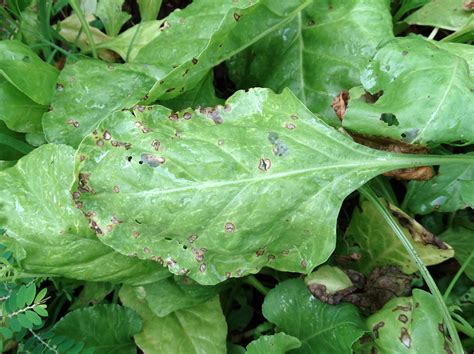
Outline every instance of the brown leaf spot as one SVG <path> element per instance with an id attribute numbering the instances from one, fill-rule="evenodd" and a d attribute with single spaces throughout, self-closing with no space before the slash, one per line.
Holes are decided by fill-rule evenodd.
<path id="1" fill-rule="evenodd" d="M 267 257 L 268 261 L 272 261 L 276 259 L 276 258 L 273 254 L 269 254 Z"/>
<path id="2" fill-rule="evenodd" d="M 80 123 L 76 120 L 72 119 L 69 119 L 67 122 L 67 124 L 73 126 L 74 128 L 78 128 L 80 127 Z"/>
<path id="3" fill-rule="evenodd" d="M 236 13 L 234 13 L 233 16 L 236 22 L 237 21 L 238 22 L 240 20 L 241 16 L 240 14 Z"/>
<path id="4" fill-rule="evenodd" d="M 186 120 L 190 120 L 192 117 L 191 113 L 187 112 L 185 112 L 183 116 L 184 119 Z"/>
<path id="5" fill-rule="evenodd" d="M 224 227 L 226 233 L 231 233 L 235 231 L 235 229 L 236 229 L 234 224 L 229 222 L 227 222 Z"/>
<path id="6" fill-rule="evenodd" d="M 300 264 L 302 268 L 306 268 L 308 264 L 306 260 L 302 260 L 300 263 Z"/>
<path id="7" fill-rule="evenodd" d="M 207 264 L 203 263 L 199 266 L 199 271 L 202 273 L 204 273 L 206 269 L 206 265 Z"/>
<path id="8" fill-rule="evenodd" d="M 307 25 L 309 26 L 307 27 L 311 27 L 315 26 L 315 21 L 312 19 L 309 20 Z"/>
<path id="9" fill-rule="evenodd" d="M 406 324 L 408 321 L 408 317 L 406 315 L 402 314 L 401 313 L 398 317 L 398 320 L 403 323 Z"/>
<path id="10" fill-rule="evenodd" d="M 196 65 L 198 63 L 198 59 L 193 57 L 192 60 L 192 64 Z"/>
<path id="11" fill-rule="evenodd" d="M 198 238 L 198 236 L 194 234 L 188 237 L 188 242 L 191 243 L 195 242 Z"/>
<path id="12" fill-rule="evenodd" d="M 59 91 L 63 91 L 64 89 L 64 85 L 60 83 L 57 83 L 56 86 L 56 90 Z"/>
<path id="13" fill-rule="evenodd" d="M 296 128 L 296 125 L 292 123 L 287 123 L 285 126 L 287 129 L 292 130 Z"/>
<path id="14" fill-rule="evenodd" d="M 260 248 L 255 252 L 257 253 L 255 253 L 257 257 L 259 257 L 263 255 L 265 251 L 265 248 Z"/>
<path id="15" fill-rule="evenodd" d="M 178 115 L 177 113 L 172 113 L 168 118 L 173 121 L 178 121 L 179 116 Z"/>
<path id="16" fill-rule="evenodd" d="M 104 141 L 105 140 L 107 141 L 111 139 L 111 135 L 106 129 L 103 134 Z"/>
<path id="17" fill-rule="evenodd" d="M 463 9 L 466 11 L 469 11 L 474 10 L 474 0 L 470 0 L 466 1 L 463 5 Z"/>
<path id="18" fill-rule="evenodd" d="M 349 98 L 349 92 L 345 90 L 343 90 L 334 98 L 331 104 L 331 106 L 335 112 L 338 118 L 342 121 L 344 117 L 347 107 Z"/>
<path id="19" fill-rule="evenodd" d="M 382 320 L 373 326 L 372 330 L 374 334 L 375 338 L 379 338 L 379 332 L 380 328 L 381 328 L 386 325 L 385 324 Z"/>
<path id="20" fill-rule="evenodd" d="M 225 272 L 225 276 L 227 280 L 228 279 L 231 278 L 231 274 L 232 276 L 231 272 Z"/>
<path id="21" fill-rule="evenodd" d="M 154 139 L 156 140 L 153 140 L 151 144 L 156 151 L 158 151 L 161 145 L 160 141 L 158 139 Z"/>
<path id="22" fill-rule="evenodd" d="M 271 167 L 271 163 L 270 159 L 266 158 L 261 158 L 259 162 L 258 169 L 264 172 L 267 172 Z"/>
<path id="23" fill-rule="evenodd" d="M 411 338 L 409 334 L 407 329 L 403 327 L 402 326 L 401 331 L 400 340 L 405 347 L 410 348 L 411 346 Z"/>
<path id="24" fill-rule="evenodd" d="M 100 140 L 97 140 L 96 145 L 100 147 L 104 146 L 104 141 L 102 139 L 98 139 Z"/>
<path id="25" fill-rule="evenodd" d="M 133 231 L 132 233 L 132 237 L 136 238 L 135 239 L 139 237 L 140 235 L 141 234 L 137 231 Z"/>
<path id="26" fill-rule="evenodd" d="M 151 252 L 150 248 L 146 247 L 144 247 L 143 252 L 146 253 L 150 253 Z"/>
<path id="27" fill-rule="evenodd" d="M 118 193 L 120 192 L 120 190 L 119 186 L 115 185 L 113 188 L 113 192 Z"/>

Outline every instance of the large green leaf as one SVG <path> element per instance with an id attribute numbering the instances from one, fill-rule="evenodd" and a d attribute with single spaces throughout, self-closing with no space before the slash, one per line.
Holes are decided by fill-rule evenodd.
<path id="1" fill-rule="evenodd" d="M 161 318 L 154 314 L 144 299 L 138 298 L 132 288 L 124 286 L 120 292 L 120 298 L 124 305 L 133 309 L 142 317 L 144 323 L 142 332 L 135 336 L 135 343 L 146 353 L 204 354 L 218 354 L 225 353 L 226 345 L 227 326 L 220 305 L 219 298 L 215 297 L 207 302 L 185 309 L 179 310 Z"/>
<path id="2" fill-rule="evenodd" d="M 367 102 L 361 97 L 351 97 L 342 125 L 350 130 L 364 134 L 382 136 L 419 144 L 436 144 L 458 142 L 474 142 L 474 126 L 469 118 L 474 115 L 473 94 L 471 90 L 474 86 L 466 61 L 459 57 L 441 49 L 420 37 L 396 38 L 381 48 L 361 76 L 364 88 L 372 94 L 383 93 L 374 104 Z M 394 122 L 388 124 L 383 117 L 388 114 L 396 116 Z"/>
<path id="3" fill-rule="evenodd" d="M 416 214 L 427 214 L 434 211 L 445 212 L 451 212 L 468 207 L 474 207 L 474 166 L 461 164 L 460 165 L 446 166 L 440 168 L 438 175 L 427 181 L 410 181 L 404 203 L 408 210 Z"/>
<path id="4" fill-rule="evenodd" d="M 415 24 L 420 25 L 436 27 L 455 31 L 461 28 L 469 19 L 471 15 L 470 11 L 465 10 L 463 6 L 466 1 L 464 0 L 433 0 L 406 18 L 404 21 L 411 25 Z"/>
<path id="5" fill-rule="evenodd" d="M 454 224 L 448 229 L 440 235 L 443 240 L 450 243 L 455 250 L 455 257 L 461 265 L 465 263 L 470 254 L 474 251 L 474 218 L 471 214 L 471 218 L 463 216 L 456 218 Z M 474 262 L 471 261 L 468 265 L 465 271 L 470 279 L 474 280 Z"/>
<path id="6" fill-rule="evenodd" d="M 206 286 L 198 284 L 186 277 L 174 276 L 154 283 L 148 284 L 134 288 L 135 296 L 142 299 L 145 299 L 151 311 L 159 317 L 164 317 L 175 311 L 195 306 L 211 299 L 217 295 L 222 288 L 221 286 Z"/>
<path id="7" fill-rule="evenodd" d="M 61 276 L 86 280 L 137 283 L 162 279 L 168 275 L 162 269 L 152 262 L 142 262 L 118 254 L 98 241 L 92 233 L 86 220 L 80 211 L 74 207 L 70 191 L 74 178 L 74 150 L 68 146 L 50 145 L 43 145 L 18 161 L 15 166 L 0 172 L 0 225 L 7 230 L 1 242 L 8 245 L 21 259 L 21 269 L 27 273 L 51 276 Z"/>
<path id="8" fill-rule="evenodd" d="M 418 268 L 388 223 L 380 223 L 381 216 L 371 201 L 363 201 L 360 209 L 356 209 L 352 216 L 351 222 L 345 234 L 345 240 L 350 247 L 358 246 L 360 258 L 354 265 L 361 272 L 368 274 L 375 268 L 379 266 L 392 265 L 398 266 L 404 273 L 409 274 L 416 272 Z M 431 265 L 440 263 L 454 256 L 454 251 L 449 245 L 443 242 L 405 213 L 389 203 L 388 208 L 397 220 L 406 237 L 410 241 L 425 265 Z"/>
<path id="9" fill-rule="evenodd" d="M 381 354 L 404 353 L 425 353 L 428 347 L 430 353 L 445 354 L 448 352 L 452 352 L 445 336 L 446 329 L 443 325 L 443 317 L 439 309 L 436 301 L 431 294 L 421 290 L 415 289 L 412 297 L 404 297 L 394 298 L 389 302 L 379 311 L 367 319 L 367 324 L 371 328 L 375 343 L 373 351 Z"/>
<path id="10" fill-rule="evenodd" d="M 63 336 L 69 339 L 84 343 L 84 349 L 93 348 L 95 353 L 106 354 L 136 354 L 136 347 L 132 337 L 141 331 L 142 327 L 142 322 L 139 316 L 131 309 L 117 305 L 97 305 L 97 306 L 76 310 L 68 314 L 55 324 L 51 331 L 58 336 Z"/>
<path id="11" fill-rule="evenodd" d="M 99 61 L 83 60 L 66 66 L 59 76 L 51 106 L 51 111 L 44 115 L 43 122 L 46 137 L 49 142 L 65 143 L 75 147 L 79 144 L 83 137 L 93 131 L 100 121 L 113 111 L 131 107 L 146 96 L 148 90 L 152 87 L 154 80 L 148 76 L 139 72 L 131 70 L 129 66 L 106 64 Z"/>
<path id="12" fill-rule="evenodd" d="M 257 87 L 268 87 L 278 91 L 288 87 L 314 112 L 320 113 L 329 122 L 337 124 L 338 120 L 331 106 L 332 99 L 342 90 L 347 90 L 360 84 L 360 72 L 367 64 L 380 42 L 392 38 L 392 21 L 390 13 L 390 2 L 385 0 L 353 0 L 341 1 L 326 0 L 314 2 L 300 13 L 295 20 L 275 31 L 229 61 L 230 75 L 240 88 Z"/>
<path id="13" fill-rule="evenodd" d="M 295 337 L 287 335 L 284 333 L 278 333 L 274 335 L 263 336 L 258 339 L 251 342 L 247 347 L 247 354 L 283 354 L 290 350 L 298 348 L 301 346 L 301 342 Z"/>
<path id="14" fill-rule="evenodd" d="M 54 86 L 58 73 L 54 67 L 44 62 L 27 46 L 17 41 L 0 41 L 0 76 L 2 76 L 20 91 L 35 102 L 41 105 L 48 105 L 54 90 Z"/>
<path id="15" fill-rule="evenodd" d="M 353 304 L 328 305 L 313 297 L 301 279 L 291 279 L 281 283 L 271 290 L 265 298 L 263 305 L 263 314 L 267 320 L 275 324 L 284 332 L 299 339 L 302 343 L 301 347 L 291 353 L 351 353 L 352 344 L 366 332 L 366 326 L 357 308 Z"/>
<path id="16" fill-rule="evenodd" d="M 301 9 L 310 4 L 311 0 L 295 0 L 291 1 L 281 0 L 199 0 L 192 3 L 183 10 L 173 12 L 162 24 L 158 35 L 150 43 L 143 47 L 133 59 L 134 62 L 150 64 L 157 66 L 166 74 L 160 77 L 150 93 L 148 102 L 152 102 L 157 98 L 170 99 L 197 85 L 213 67 L 270 33 L 296 16 Z"/>
<path id="17" fill-rule="evenodd" d="M 474 46 L 468 44 L 456 43 L 450 43 L 433 41 L 433 43 L 441 48 L 461 57 L 468 63 L 471 78 L 474 78 Z"/>
<path id="18" fill-rule="evenodd" d="M 103 121 L 95 133 L 85 138 L 79 148 L 79 169 L 85 183 L 80 199 L 86 211 L 90 212 L 100 240 L 122 253 L 161 262 L 176 274 L 186 274 L 203 284 L 214 284 L 229 278 L 257 272 L 264 266 L 286 271 L 309 272 L 327 259 L 334 249 L 336 220 L 343 198 L 379 173 L 398 168 L 425 164 L 433 159 L 414 155 L 394 154 L 372 150 L 360 145 L 326 125 L 307 110 L 288 89 L 278 96 L 267 89 L 255 89 L 248 92 L 239 91 L 223 105 L 210 109 L 190 110 L 174 113 L 163 107 L 138 107 L 132 112 L 118 112 Z M 122 222 L 108 227 L 113 216 Z"/>

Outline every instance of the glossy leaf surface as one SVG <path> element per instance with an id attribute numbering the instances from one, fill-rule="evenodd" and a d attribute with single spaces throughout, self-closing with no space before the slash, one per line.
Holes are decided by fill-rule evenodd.
<path id="1" fill-rule="evenodd" d="M 295 337 L 287 335 L 284 333 L 278 333 L 274 335 L 269 335 L 263 336 L 251 342 L 247 347 L 247 354 L 266 354 L 270 353 L 275 354 L 283 354 L 293 349 L 299 348 L 301 346 L 301 342 Z"/>
<path id="2" fill-rule="evenodd" d="M 84 161 L 79 164 L 79 172 L 87 182 L 80 199 L 86 211 L 92 212 L 100 240 L 122 253 L 164 263 L 174 274 L 186 274 L 203 284 L 214 284 L 229 278 L 256 272 L 264 266 L 295 272 L 308 272 L 326 260 L 334 248 L 336 218 L 343 199 L 370 178 L 391 169 L 424 163 L 422 157 L 379 152 L 356 144 L 315 117 L 287 90 L 279 96 L 264 88 L 247 92 L 239 92 L 226 102 L 226 106 L 174 113 L 162 107 L 139 107 L 133 112 L 118 112 L 102 122 L 97 131 L 82 142 L 78 154 Z M 113 217 L 121 222 L 111 225 Z"/>

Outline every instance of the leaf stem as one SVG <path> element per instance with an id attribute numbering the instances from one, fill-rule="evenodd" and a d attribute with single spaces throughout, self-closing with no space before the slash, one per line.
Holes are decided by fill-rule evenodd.
<path id="1" fill-rule="evenodd" d="M 429 34 L 428 38 L 429 40 L 433 40 L 437 34 L 439 30 L 439 27 L 434 27 L 434 28 L 430 34 Z"/>
<path id="2" fill-rule="evenodd" d="M 79 20 L 81 24 L 81 26 L 84 31 L 90 46 L 92 53 L 93 57 L 98 60 L 97 52 L 91 31 L 84 15 L 77 0 L 69 0 L 69 2 L 73 10 L 78 17 Z"/>
<path id="3" fill-rule="evenodd" d="M 469 264 L 474 257 L 474 251 L 471 251 L 471 252 L 469 256 L 455 275 L 449 284 L 442 298 L 446 301 L 448 298 L 451 292 L 458 280 Z"/>
<path id="4" fill-rule="evenodd" d="M 251 275 L 249 275 L 242 281 L 245 283 L 252 286 L 253 287 L 263 295 L 265 296 L 267 295 L 269 291 L 255 276 Z"/>
<path id="5" fill-rule="evenodd" d="M 457 321 L 453 321 L 456 327 L 456 329 L 463 333 L 471 338 L 474 338 L 474 329 L 472 328 L 470 328 L 462 324 Z"/>
<path id="6" fill-rule="evenodd" d="M 378 198 L 374 192 L 368 186 L 364 186 L 359 189 L 360 193 L 370 201 L 380 213 L 395 233 L 417 266 L 423 278 L 428 286 L 438 305 L 441 311 L 448 330 L 453 344 L 454 353 L 459 354 L 465 353 L 461 342 L 454 322 L 450 314 L 450 312 L 434 280 L 423 262 L 410 242 L 406 237 L 400 227 L 386 207 Z"/>

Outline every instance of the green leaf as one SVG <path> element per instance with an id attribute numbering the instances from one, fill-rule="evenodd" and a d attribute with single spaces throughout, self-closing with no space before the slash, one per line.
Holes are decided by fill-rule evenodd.
<path id="1" fill-rule="evenodd" d="M 466 61 L 459 57 L 441 49 L 420 37 L 409 37 L 407 38 L 397 38 L 389 42 L 378 51 L 373 60 L 361 75 L 362 84 L 372 95 L 383 92 L 375 103 L 369 103 L 360 97 L 351 97 L 343 121 L 343 127 L 361 134 L 387 137 L 412 143 L 437 145 L 442 143 L 465 142 L 474 142 L 474 128 L 468 117 L 474 115 L 474 105 L 472 105 L 472 92 L 473 84 Z M 380 118 L 387 113 L 395 115 L 399 124 L 390 126 Z"/>
<path id="2" fill-rule="evenodd" d="M 101 281 L 130 282 L 155 281 L 168 276 L 167 272 L 155 263 L 138 261 L 118 254 L 98 241 L 92 233 L 85 217 L 74 205 L 70 190 L 74 180 L 74 151 L 71 147 L 48 144 L 40 147 L 18 161 L 14 167 L 0 172 L 0 220 L 7 233 L 1 237 L 1 242 L 17 253 L 26 251 L 26 258 L 21 261 L 21 269 L 31 274 L 40 274 L 44 276 L 61 276 L 87 280 Z"/>
<path id="3" fill-rule="evenodd" d="M 205 286 L 197 284 L 188 278 L 175 276 L 174 278 L 169 278 L 150 284 L 144 285 L 134 289 L 137 297 L 145 298 L 148 305 L 155 315 L 160 317 L 164 317 L 177 310 L 192 307 L 209 300 L 216 296 L 223 287 L 217 286 Z"/>
<path id="4" fill-rule="evenodd" d="M 465 263 L 470 254 L 474 249 L 474 221 L 471 219 L 464 218 L 455 220 L 454 225 L 441 234 L 440 237 L 443 241 L 448 242 L 455 249 L 455 258 L 461 265 Z M 465 271 L 466 275 L 472 280 L 474 280 L 474 264 L 471 260 Z"/>
<path id="5" fill-rule="evenodd" d="M 351 304 L 341 304 L 336 306 L 325 304 L 312 296 L 301 279 L 292 279 L 280 283 L 268 293 L 263 304 L 263 314 L 265 318 L 274 323 L 284 332 L 299 339 L 302 343 L 301 347 L 291 352 L 294 353 L 351 353 L 352 344 L 367 330 L 363 320 L 356 307 Z"/>
<path id="6" fill-rule="evenodd" d="M 46 305 L 41 305 L 34 307 L 34 311 L 38 314 L 43 317 L 47 317 L 48 315 L 48 313 L 46 309 Z"/>
<path id="7" fill-rule="evenodd" d="M 19 289 L 16 294 L 16 307 L 20 309 L 24 307 L 26 303 L 27 291 L 26 285 L 22 285 Z"/>
<path id="8" fill-rule="evenodd" d="M 394 16 L 394 21 L 399 21 L 406 13 L 422 6 L 429 2 L 431 0 L 400 0 L 402 1 L 398 1 L 401 3 L 399 8 Z"/>
<path id="9" fill-rule="evenodd" d="M 78 168 L 82 178 L 80 202 L 85 210 L 94 212 L 93 220 L 100 240 L 121 253 L 164 263 L 174 274 L 185 274 L 202 284 L 215 284 L 229 278 L 257 272 L 265 266 L 280 270 L 296 272 L 310 272 L 329 257 L 335 246 L 336 219 L 342 202 L 347 195 L 378 174 L 398 168 L 423 165 L 440 159 L 414 155 L 394 154 L 372 150 L 354 143 L 351 139 L 327 126 L 314 116 L 287 90 L 279 96 L 266 89 L 255 89 L 248 92 L 238 92 L 222 106 L 211 109 L 188 110 L 176 113 L 159 106 L 137 108 L 132 112 L 118 112 L 103 121 L 95 133 L 84 138 L 77 155 L 82 156 Z M 112 216 L 122 221 L 109 227 Z"/>
<path id="10" fill-rule="evenodd" d="M 290 350 L 298 348 L 301 346 L 301 342 L 295 337 L 287 335 L 284 333 L 279 333 L 274 335 L 263 336 L 258 339 L 251 342 L 247 347 L 247 354 L 266 354 L 270 353 L 275 354 L 283 354 Z"/>
<path id="11" fill-rule="evenodd" d="M 47 288 L 43 288 L 36 296 L 34 302 L 36 304 L 40 303 L 45 297 L 47 293 Z"/>
<path id="12" fill-rule="evenodd" d="M 12 331 L 9 328 L 5 327 L 0 327 L 0 335 L 2 336 L 4 340 L 7 339 L 11 338 L 13 335 Z"/>
<path id="13" fill-rule="evenodd" d="M 52 330 L 55 335 L 61 335 L 76 342 L 80 341 L 85 343 L 85 348 L 94 348 L 95 352 L 103 354 L 112 353 L 117 354 L 136 353 L 136 347 L 132 337 L 141 331 L 142 327 L 142 321 L 135 311 L 128 308 L 117 305 L 97 305 L 97 306 L 76 310 L 68 314 L 55 324 Z"/>
<path id="14" fill-rule="evenodd" d="M 162 0 L 137 0 L 137 1 L 139 8 L 140 13 L 141 21 L 149 21 L 154 20 L 157 18 L 162 2 Z"/>
<path id="15" fill-rule="evenodd" d="M 416 214 L 428 214 L 434 211 L 443 212 L 451 212 L 468 207 L 474 207 L 474 166 L 462 164 L 450 166 L 442 166 L 439 171 L 438 175 L 427 181 L 410 181 L 404 203 L 408 210 Z M 474 156 L 474 152 L 470 154 Z"/>
<path id="16" fill-rule="evenodd" d="M 432 0 L 430 2 L 406 18 L 404 21 L 411 25 L 419 25 L 437 27 L 449 30 L 455 31 L 461 28 L 469 19 L 472 12 L 464 10 L 463 6 L 466 1 L 464 0 L 444 0 L 440 1 L 436 0 Z"/>
<path id="17" fill-rule="evenodd" d="M 319 284 L 324 285 L 324 290 L 326 294 L 331 295 L 349 288 L 353 286 L 352 282 L 348 275 L 342 270 L 336 266 L 323 265 L 316 270 L 305 278 L 305 282 L 309 289 L 311 289 L 312 284 L 317 285 Z"/>
<path id="18" fill-rule="evenodd" d="M 33 323 L 29 320 L 28 316 L 24 313 L 19 313 L 19 314 L 15 316 L 19 323 L 23 328 L 31 329 L 33 327 Z"/>
<path id="19" fill-rule="evenodd" d="M 134 62 L 153 64 L 166 74 L 157 78 L 158 80 L 150 93 L 148 102 L 153 102 L 156 98 L 170 99 L 196 86 L 212 68 L 286 23 L 296 16 L 300 10 L 310 4 L 310 0 L 263 0 L 249 1 L 243 0 L 233 1 L 211 0 L 203 0 L 194 2 L 181 11 L 175 11 L 163 21 L 158 35 L 150 43 L 143 47 L 133 59 Z"/>
<path id="20" fill-rule="evenodd" d="M 54 86 L 58 73 L 54 67 L 44 62 L 28 47 L 20 42 L 11 40 L 12 41 L 0 41 L 0 74 L 9 82 L 30 99 L 41 105 L 48 105 L 54 90 Z"/>
<path id="21" fill-rule="evenodd" d="M 228 62 L 230 76 L 240 88 L 259 87 L 268 87 L 279 92 L 288 87 L 314 112 L 321 114 L 324 119 L 332 124 L 339 124 L 339 120 L 331 107 L 332 100 L 343 90 L 347 90 L 360 84 L 360 72 L 367 64 L 381 42 L 393 38 L 390 10 L 390 2 L 385 0 L 326 1 L 315 1 L 301 12 L 296 19 L 286 26 L 282 26 L 248 49 L 240 53 Z"/>
<path id="22" fill-rule="evenodd" d="M 226 344 L 227 326 L 220 305 L 219 298 L 215 297 L 205 303 L 188 308 L 179 310 L 161 318 L 155 315 L 147 304 L 145 299 L 138 298 L 132 287 L 123 287 L 120 293 L 120 298 L 124 305 L 133 309 L 142 317 L 144 324 L 142 332 L 135 336 L 135 343 L 146 353 L 204 354 L 225 353 Z"/>
<path id="23" fill-rule="evenodd" d="M 34 312 L 30 310 L 28 311 L 26 311 L 25 314 L 29 322 L 30 321 L 33 325 L 37 326 L 41 325 L 42 321 L 42 319 Z"/>
<path id="24" fill-rule="evenodd" d="M 420 353 L 425 352 L 428 347 L 431 353 L 446 353 L 450 347 L 445 336 L 445 329 L 443 325 L 443 318 L 432 295 L 422 290 L 414 289 L 412 297 L 404 297 L 394 298 L 389 302 L 379 311 L 367 319 L 367 324 L 371 328 L 374 339 L 376 351 L 381 354 L 386 353 L 403 353 L 407 352 Z"/>
<path id="25" fill-rule="evenodd" d="M 52 110 L 44 115 L 43 122 L 46 137 L 49 142 L 62 143 L 77 147 L 83 137 L 93 131 L 100 121 L 113 111 L 129 108 L 144 98 L 154 81 L 148 76 L 137 71 L 132 70 L 129 66 L 108 64 L 102 62 L 90 60 L 82 60 L 72 64 L 68 65 L 61 71 L 51 105 Z"/>
<path id="26" fill-rule="evenodd" d="M 124 0 L 99 0 L 97 7 L 96 14 L 101 20 L 104 25 L 107 35 L 112 36 L 112 37 L 117 36 L 121 28 L 132 16 L 126 12 L 122 11 Z"/>
<path id="27" fill-rule="evenodd" d="M 30 284 L 26 289 L 25 301 L 26 305 L 30 305 L 32 304 L 36 294 L 36 287 L 34 283 L 32 284 Z"/>
<path id="28" fill-rule="evenodd" d="M 0 117 L 10 129 L 20 132 L 39 132 L 42 130 L 41 123 L 41 117 L 48 107 L 37 104 L 20 91 L 5 78 L 0 76 Z"/>
<path id="29" fill-rule="evenodd" d="M 398 266 L 404 273 L 409 274 L 416 272 L 418 268 L 388 223 L 381 223 L 379 213 L 373 204 L 366 200 L 361 205 L 360 209 L 355 209 L 349 226 L 345 235 L 345 241 L 348 247 L 357 247 L 361 259 L 350 265 L 367 275 L 378 266 L 393 265 Z M 451 246 L 443 242 L 404 212 L 391 204 L 385 202 L 393 215 L 425 265 L 432 265 L 440 263 L 454 256 L 454 251 Z"/>
<path id="30" fill-rule="evenodd" d="M 95 305 L 104 300 L 104 298 L 114 290 L 114 286 L 110 283 L 98 282 L 86 282 L 80 294 L 75 298 L 73 303 L 68 310 L 73 310 L 91 305 Z"/>

